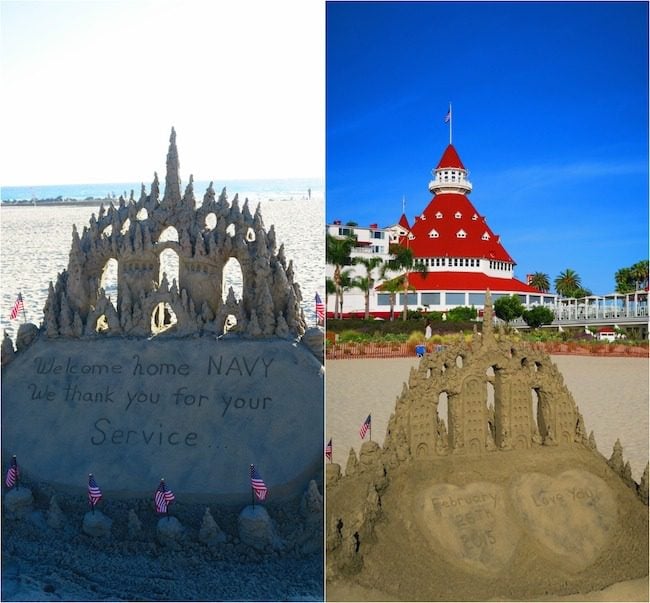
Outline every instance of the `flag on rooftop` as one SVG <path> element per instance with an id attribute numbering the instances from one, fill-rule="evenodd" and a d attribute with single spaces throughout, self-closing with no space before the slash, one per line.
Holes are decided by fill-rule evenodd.
<path id="1" fill-rule="evenodd" d="M 266 485 L 253 464 L 250 464 L 250 476 L 251 486 L 257 499 L 261 501 L 264 501 L 267 495 L 268 490 Z"/>
<path id="2" fill-rule="evenodd" d="M 168 505 L 176 499 L 172 491 L 168 489 L 165 484 L 164 479 L 161 479 L 160 483 L 155 493 L 154 497 L 156 512 L 161 513 L 167 513 Z"/>
<path id="3" fill-rule="evenodd" d="M 90 505 L 93 507 L 97 504 L 102 497 L 102 493 L 93 475 L 94 474 L 89 474 L 88 483 L 88 497 Z"/>
<path id="4" fill-rule="evenodd" d="M 318 324 L 323 324 L 325 317 L 325 307 L 320 295 L 316 291 L 315 300 L 315 310 Z"/>
<path id="5" fill-rule="evenodd" d="M 17 298 L 11 310 L 10 315 L 10 319 L 12 320 L 16 319 L 19 313 L 24 310 L 24 303 L 21 292 L 20 294 L 19 292 Z"/>
<path id="6" fill-rule="evenodd" d="M 366 434 L 371 427 L 371 415 L 369 414 L 365 421 L 363 423 L 359 431 L 360 436 L 363 440 L 364 439 Z"/>
<path id="7" fill-rule="evenodd" d="M 451 109 L 449 109 L 444 118 L 444 123 L 449 123 L 451 119 Z"/>
<path id="8" fill-rule="evenodd" d="M 13 488 L 16 484 L 18 479 L 19 473 L 16 456 L 14 455 L 11 460 L 10 466 L 7 472 L 5 482 L 7 488 Z"/>
<path id="9" fill-rule="evenodd" d="M 327 459 L 331 461 L 332 459 L 332 451 L 333 453 L 332 446 L 332 440 L 331 437 L 325 448 L 325 455 Z"/>

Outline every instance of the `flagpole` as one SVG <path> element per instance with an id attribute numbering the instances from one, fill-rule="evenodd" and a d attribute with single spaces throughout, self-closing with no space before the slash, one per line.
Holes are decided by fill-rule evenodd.
<path id="1" fill-rule="evenodd" d="M 452 108 L 451 102 L 449 102 L 449 143 L 451 146 L 452 142 L 452 123 L 453 119 Z"/>
<path id="2" fill-rule="evenodd" d="M 26 324 L 26 317 L 25 304 L 24 299 L 21 291 L 20 295 L 22 302 L 22 308 L 24 320 L 24 324 Z"/>
<path id="3" fill-rule="evenodd" d="M 370 414 L 369 432 L 369 441 L 372 441 L 372 421 L 371 416 Z"/>

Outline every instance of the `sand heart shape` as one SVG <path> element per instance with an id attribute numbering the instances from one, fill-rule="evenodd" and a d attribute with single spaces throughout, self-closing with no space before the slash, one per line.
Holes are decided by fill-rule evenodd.
<path id="1" fill-rule="evenodd" d="M 612 535 L 617 523 L 617 506 L 611 490 L 602 479 L 586 471 L 571 470 L 554 477 L 537 473 L 524 474 L 515 481 L 512 488 L 513 501 L 521 516 L 528 532 L 558 558 L 564 568 L 574 571 L 580 571 L 593 563 L 599 555 Z"/>
<path id="2" fill-rule="evenodd" d="M 449 561 L 468 570 L 480 570 L 490 573 L 496 573 L 506 566 L 511 558 L 521 533 L 516 524 L 508 517 L 506 507 L 506 490 L 494 484 L 483 482 L 475 482 L 462 487 L 449 484 L 437 484 L 425 490 L 417 502 L 416 516 L 423 533 L 432 545 L 447 553 Z"/>

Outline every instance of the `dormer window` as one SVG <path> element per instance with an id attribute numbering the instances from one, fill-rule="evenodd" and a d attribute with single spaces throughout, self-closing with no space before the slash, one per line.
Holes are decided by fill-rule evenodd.
<path id="1" fill-rule="evenodd" d="M 425 221 L 426 219 L 426 215 L 423 213 L 420 217 L 421 220 Z"/>
<path id="2" fill-rule="evenodd" d="M 462 213 L 459 211 L 457 211 L 454 216 L 457 220 L 458 219 L 462 218 Z"/>
<path id="3" fill-rule="evenodd" d="M 429 233 L 428 237 L 429 236 L 431 238 L 437 238 L 439 237 L 439 233 L 434 229 L 432 229 Z"/>
<path id="4" fill-rule="evenodd" d="M 488 232 L 486 232 L 488 231 L 484 232 L 481 238 L 482 238 L 482 240 L 486 241 L 490 239 L 490 236 Z"/>
<path id="5" fill-rule="evenodd" d="M 463 238 L 463 239 L 467 237 L 467 233 L 462 229 L 460 229 L 456 234 L 457 238 Z"/>
<path id="6" fill-rule="evenodd" d="M 473 216 L 472 215 L 472 220 L 474 221 L 478 220 L 478 216 L 475 212 Z"/>
<path id="7" fill-rule="evenodd" d="M 416 237 L 411 233 L 409 233 L 408 238 L 410 240 L 412 240 Z"/>
<path id="8" fill-rule="evenodd" d="M 435 214 L 436 219 L 442 219 L 443 217 L 443 213 L 439 211 Z"/>

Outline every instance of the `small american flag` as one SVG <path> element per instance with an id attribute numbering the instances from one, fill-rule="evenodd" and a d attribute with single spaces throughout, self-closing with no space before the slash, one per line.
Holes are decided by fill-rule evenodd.
<path id="1" fill-rule="evenodd" d="M 331 437 L 325 448 L 325 455 L 327 459 L 331 461 L 332 459 L 332 440 Z"/>
<path id="2" fill-rule="evenodd" d="M 449 123 L 451 119 L 451 108 L 446 114 L 444 118 L 444 123 Z"/>
<path id="3" fill-rule="evenodd" d="M 366 434 L 371 427 L 371 415 L 369 414 L 365 421 L 363 423 L 359 431 L 360 436 L 363 440 L 364 439 Z"/>
<path id="4" fill-rule="evenodd" d="M 88 497 L 90 505 L 93 507 L 97 504 L 102 497 L 102 493 L 101 490 L 97 484 L 93 474 L 89 474 L 88 483 Z"/>
<path id="5" fill-rule="evenodd" d="M 325 307 L 320 295 L 316 292 L 315 299 L 315 310 L 318 324 L 323 324 L 325 317 Z"/>
<path id="6" fill-rule="evenodd" d="M 16 485 L 19 473 L 16 456 L 14 455 L 11 461 L 10 466 L 7 472 L 5 482 L 7 488 L 12 488 Z"/>
<path id="7" fill-rule="evenodd" d="M 251 486 L 254 492 L 257 499 L 261 501 L 264 501 L 267 495 L 268 490 L 267 487 L 253 464 L 250 464 L 250 476 Z"/>
<path id="8" fill-rule="evenodd" d="M 24 304 L 23 299 L 21 293 L 18 293 L 17 298 L 11 310 L 10 315 L 10 319 L 13 320 L 17 318 L 18 314 L 24 310 Z"/>
<path id="9" fill-rule="evenodd" d="M 161 479 L 159 486 L 156 491 L 154 497 L 155 505 L 157 513 L 167 513 L 168 505 L 175 500 L 175 496 L 171 490 L 167 489 L 165 484 L 164 479 Z"/>

